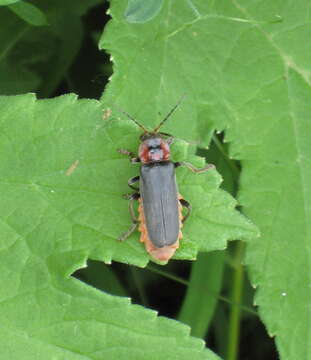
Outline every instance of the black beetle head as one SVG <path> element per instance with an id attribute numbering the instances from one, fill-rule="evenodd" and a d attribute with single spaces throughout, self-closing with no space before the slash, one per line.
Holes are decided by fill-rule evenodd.
<path id="1" fill-rule="evenodd" d="M 170 155 L 170 151 L 169 142 L 162 137 L 160 133 L 144 133 L 140 138 L 142 142 L 139 148 L 139 157 L 142 163 L 149 163 L 156 162 L 165 161 L 169 160 Z"/>

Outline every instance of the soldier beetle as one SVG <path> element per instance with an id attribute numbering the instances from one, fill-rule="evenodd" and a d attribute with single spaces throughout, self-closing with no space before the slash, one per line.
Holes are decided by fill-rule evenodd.
<path id="1" fill-rule="evenodd" d="M 172 162 L 170 159 L 170 146 L 173 140 L 172 135 L 158 131 L 177 108 L 183 99 L 183 96 L 174 107 L 169 112 L 154 130 L 149 131 L 135 119 L 127 113 L 122 111 L 125 115 L 144 131 L 140 138 L 141 142 L 137 158 L 134 153 L 123 149 L 117 150 L 123 154 L 129 156 L 131 163 L 141 162 L 140 176 L 136 176 L 128 180 L 128 186 L 136 192 L 125 196 L 129 201 L 129 209 L 133 224 L 128 231 L 118 238 L 122 241 L 126 239 L 134 232 L 137 227 L 141 233 L 140 241 L 144 243 L 146 250 L 154 259 L 167 262 L 174 254 L 179 245 L 179 241 L 182 237 L 182 233 L 181 229 L 191 212 L 191 205 L 178 192 L 175 173 L 175 167 L 184 166 L 196 173 L 201 173 L 213 168 L 215 165 L 209 164 L 200 169 L 195 167 L 190 163 L 184 162 Z M 136 200 L 140 201 L 138 209 L 139 215 L 137 219 L 134 211 L 133 202 Z M 187 213 L 183 216 L 182 211 L 183 207 L 187 209 Z M 139 188 L 133 185 L 139 181 Z"/>

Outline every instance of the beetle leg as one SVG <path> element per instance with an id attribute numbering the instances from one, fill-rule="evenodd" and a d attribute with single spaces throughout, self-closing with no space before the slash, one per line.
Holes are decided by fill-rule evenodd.
<path id="1" fill-rule="evenodd" d="M 140 159 L 137 157 L 136 157 L 134 153 L 124 149 L 118 149 L 117 151 L 122 154 L 129 156 L 130 162 L 135 163 L 140 162 Z"/>
<path id="2" fill-rule="evenodd" d="M 118 239 L 119 241 L 123 241 L 127 239 L 136 229 L 138 225 L 138 223 L 133 223 L 127 232 L 123 233 Z"/>
<path id="3" fill-rule="evenodd" d="M 133 184 L 139 181 L 140 177 L 141 176 L 137 176 L 130 178 L 128 181 L 128 186 L 134 190 L 139 191 L 139 189 L 137 187 L 133 186 Z"/>
<path id="4" fill-rule="evenodd" d="M 179 199 L 180 204 L 187 209 L 187 213 L 186 214 L 182 219 L 182 223 L 186 223 L 185 222 L 191 213 L 192 209 L 192 207 L 189 202 L 183 199 Z"/>
<path id="5" fill-rule="evenodd" d="M 129 151 L 125 149 L 118 149 L 117 151 L 122 154 L 125 155 L 129 156 L 131 158 L 135 157 L 135 154 L 134 153 Z"/>
<path id="6" fill-rule="evenodd" d="M 138 220 L 136 216 L 135 215 L 133 206 L 133 202 L 134 200 L 138 200 L 140 198 L 140 194 L 139 193 L 136 193 L 132 194 L 129 200 L 129 208 L 130 214 L 132 218 L 133 223 L 138 223 Z"/>
<path id="7" fill-rule="evenodd" d="M 125 240 L 134 232 L 138 225 L 138 221 L 139 222 L 136 216 L 135 215 L 133 205 L 133 201 L 139 199 L 140 195 L 139 193 L 135 193 L 127 197 L 129 201 L 129 210 L 132 220 L 133 223 L 131 227 L 117 239 L 120 241 L 124 241 Z"/>
<path id="8" fill-rule="evenodd" d="M 184 166 L 185 166 L 193 172 L 198 173 L 202 173 L 208 170 L 213 169 L 216 167 L 212 164 L 208 164 L 203 168 L 197 168 L 190 163 L 186 162 L 175 162 L 175 167 Z"/>

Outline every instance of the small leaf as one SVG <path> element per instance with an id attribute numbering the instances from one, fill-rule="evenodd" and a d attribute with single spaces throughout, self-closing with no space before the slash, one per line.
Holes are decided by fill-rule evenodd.
<path id="1" fill-rule="evenodd" d="M 39 97 L 49 97 L 62 80 L 72 63 L 80 48 L 83 37 L 83 25 L 81 21 L 81 16 L 86 12 L 90 5 L 94 5 L 98 0 L 87 1 L 81 0 L 76 1 L 42 2 L 40 6 L 48 18 L 50 26 L 38 27 L 32 26 L 17 16 L 7 7 L 0 8 L 0 17 L 1 28 L 0 37 L 0 71 L 1 75 L 0 90 L 0 94 L 8 95 L 32 92 L 37 92 Z"/>
<path id="2" fill-rule="evenodd" d="M 9 8 L 18 16 L 25 21 L 31 25 L 36 26 L 41 26 L 48 25 L 47 19 L 45 15 L 39 8 L 32 4 L 27 2 L 21 1 L 19 3 L 15 3 L 11 5 L 9 5 Z"/>
<path id="3" fill-rule="evenodd" d="M 128 0 L 128 5 L 124 15 L 126 19 L 129 23 L 145 23 L 153 18 L 159 13 L 161 9 L 163 4 L 163 0 L 147 0 L 149 1 L 141 0 Z"/>
<path id="4" fill-rule="evenodd" d="M 0 94 L 8 94 L 6 95 L 16 94 L 20 92 L 27 92 L 35 89 L 40 84 L 41 80 L 39 76 L 31 69 L 27 65 L 35 59 L 34 51 L 29 51 L 29 43 L 25 44 L 21 41 L 27 37 L 29 29 L 29 25 L 14 14 L 6 7 L 0 9 L 0 21 L 1 25 L 0 38 L 0 71 L 1 75 L 0 88 Z M 42 56 L 46 56 L 44 52 L 37 55 L 41 60 Z M 21 49 L 19 50 L 19 45 L 23 45 Z"/>
<path id="5" fill-rule="evenodd" d="M 23 0 L 0 0 L 0 6 L 5 6 L 16 3 L 21 1 Z"/>

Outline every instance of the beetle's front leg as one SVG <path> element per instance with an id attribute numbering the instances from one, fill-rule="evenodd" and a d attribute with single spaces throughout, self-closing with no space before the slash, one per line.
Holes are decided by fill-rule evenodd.
<path id="1" fill-rule="evenodd" d="M 175 167 L 184 166 L 185 166 L 193 172 L 198 173 L 202 173 L 211 169 L 213 169 L 216 167 L 212 164 L 208 164 L 203 168 L 197 168 L 190 163 L 186 162 L 175 162 Z"/>
<path id="2" fill-rule="evenodd" d="M 135 193 L 126 197 L 129 201 L 129 210 L 132 220 L 133 224 L 132 225 L 128 230 L 128 231 L 122 234 L 118 239 L 119 241 L 123 241 L 125 240 L 134 232 L 137 227 L 139 222 L 136 216 L 134 211 L 133 204 L 134 200 L 138 200 L 140 198 L 140 194 L 139 193 Z"/>
<path id="3" fill-rule="evenodd" d="M 136 157 L 134 153 L 124 149 L 118 149 L 117 151 L 122 154 L 129 156 L 130 162 L 135 163 L 141 162 L 140 161 L 139 157 Z"/>

